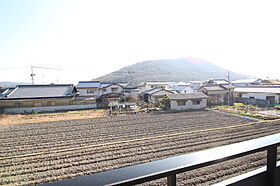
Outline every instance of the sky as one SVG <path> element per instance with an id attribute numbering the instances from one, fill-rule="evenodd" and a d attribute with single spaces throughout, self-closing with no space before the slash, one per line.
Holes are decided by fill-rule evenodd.
<path id="1" fill-rule="evenodd" d="M 220 0 L 99 0 L 0 0 L 0 81 L 31 82 L 31 66 L 35 66 L 33 70 L 35 83 L 39 84 L 54 83 L 76 83 L 83 80 L 90 80 L 135 63 L 147 60 L 174 59 L 185 57 L 191 57 L 208 61 L 235 72 L 261 78 L 280 79 L 280 39 L 279 8 L 280 2 L 269 0 L 230 0 L 226 1 Z"/>

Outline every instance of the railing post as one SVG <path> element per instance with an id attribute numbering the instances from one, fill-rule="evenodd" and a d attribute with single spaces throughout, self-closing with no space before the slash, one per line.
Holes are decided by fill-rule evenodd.
<path id="1" fill-rule="evenodd" d="M 272 146 L 268 147 L 267 154 L 267 169 L 266 173 L 267 171 L 266 178 L 266 185 L 275 186 L 276 186 L 276 169 L 277 153 L 277 146 L 273 145 L 275 146 Z"/>
<path id="2" fill-rule="evenodd" d="M 174 174 L 167 177 L 167 185 L 170 186 L 176 186 L 176 174 Z"/>

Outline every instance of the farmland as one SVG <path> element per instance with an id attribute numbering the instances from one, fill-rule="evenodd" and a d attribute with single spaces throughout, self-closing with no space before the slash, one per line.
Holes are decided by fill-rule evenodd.
<path id="1" fill-rule="evenodd" d="M 39 123 L 0 125 L 0 184 L 8 185 L 37 184 L 55 181 L 99 172 L 179 155 L 223 145 L 239 142 L 280 132 L 280 124 L 279 120 L 271 121 L 261 121 L 210 111 L 196 111 L 191 112 L 162 114 L 147 114 L 89 119 L 71 120 Z M 265 164 L 265 153 L 261 152 L 249 156 L 188 172 L 178 175 L 179 185 L 213 184 L 225 179 L 254 169 Z M 152 182 L 161 185 L 164 179 Z"/>

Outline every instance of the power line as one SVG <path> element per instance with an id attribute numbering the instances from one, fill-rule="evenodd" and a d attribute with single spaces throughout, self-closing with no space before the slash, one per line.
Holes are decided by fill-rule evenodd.
<path id="1" fill-rule="evenodd" d="M 54 68 L 42 67 L 36 66 L 32 66 L 31 64 L 31 75 L 30 73 L 32 81 L 32 85 L 34 85 L 34 76 L 35 76 L 34 72 L 34 68 L 46 69 L 51 70 L 60 70 L 62 69 Z"/>
<path id="2" fill-rule="evenodd" d="M 26 69 L 29 67 L 27 66 L 22 66 L 20 67 L 8 67 L 0 68 L 0 70 L 8 70 L 21 69 Z"/>

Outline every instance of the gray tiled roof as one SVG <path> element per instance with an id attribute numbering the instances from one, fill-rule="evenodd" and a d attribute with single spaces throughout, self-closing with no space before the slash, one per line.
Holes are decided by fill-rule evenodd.
<path id="1" fill-rule="evenodd" d="M 178 85 L 176 86 L 175 86 L 173 90 L 180 91 L 181 91 L 189 87 L 188 85 Z"/>
<path id="2" fill-rule="evenodd" d="M 80 81 L 76 87 L 79 88 L 99 88 L 100 86 L 100 81 Z"/>
<path id="3" fill-rule="evenodd" d="M 12 99 L 31 98 L 40 98 L 57 97 L 74 96 L 75 94 L 75 92 L 73 92 L 74 86 L 69 84 L 66 85 L 19 85 L 12 91 L 4 97 L 6 98 L 4 99 Z"/>
<path id="4" fill-rule="evenodd" d="M 161 90 L 165 90 L 162 88 L 155 88 L 148 90 L 143 93 L 144 94 L 152 94 Z"/>
<path id="5" fill-rule="evenodd" d="M 262 80 L 259 79 L 242 79 L 233 81 L 231 82 L 235 84 L 241 83 L 239 84 L 244 83 L 246 83 L 244 84 L 249 83 L 247 84 L 254 83 Z"/>
<path id="6" fill-rule="evenodd" d="M 218 91 L 227 89 L 220 86 L 204 86 L 200 88 L 204 88 L 209 91 Z"/>
<path id="7" fill-rule="evenodd" d="M 208 96 L 201 92 L 195 92 L 197 93 L 182 94 L 177 94 L 169 95 L 170 99 L 173 100 L 182 100 L 195 99 L 199 99 L 208 98 Z"/>
<path id="8" fill-rule="evenodd" d="M 227 89 L 231 89 L 235 88 L 235 86 L 228 84 L 226 85 L 220 85 L 226 88 Z"/>

